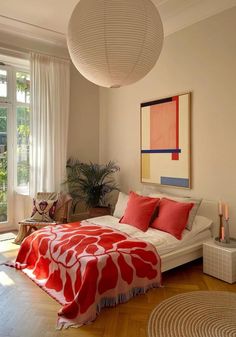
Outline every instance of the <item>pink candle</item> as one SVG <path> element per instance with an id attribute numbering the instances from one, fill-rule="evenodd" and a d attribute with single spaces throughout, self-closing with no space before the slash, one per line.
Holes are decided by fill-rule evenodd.
<path id="1" fill-rule="evenodd" d="M 221 240 L 224 241 L 225 237 L 224 231 L 224 227 L 222 227 L 221 231 L 222 229 L 221 236 Z"/>
<path id="2" fill-rule="evenodd" d="M 218 206 L 219 215 L 222 215 L 223 214 L 222 209 L 222 203 L 220 200 Z"/>
<path id="3" fill-rule="evenodd" d="M 229 209 L 228 204 L 225 204 L 224 207 L 224 214 L 225 220 L 228 220 L 229 218 Z"/>

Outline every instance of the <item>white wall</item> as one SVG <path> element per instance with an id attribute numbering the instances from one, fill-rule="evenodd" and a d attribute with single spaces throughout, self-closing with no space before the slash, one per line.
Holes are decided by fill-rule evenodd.
<path id="1" fill-rule="evenodd" d="M 91 161 L 98 162 L 99 158 L 99 91 L 98 87 L 85 79 L 72 64 L 71 66 L 70 97 L 70 114 L 69 121 L 68 144 L 68 157 L 73 157 L 81 160 L 82 161 Z"/>
<path id="2" fill-rule="evenodd" d="M 122 190 L 142 190 L 143 186 L 140 182 L 140 103 L 151 100 L 192 90 L 192 189 L 188 191 L 184 190 L 168 189 L 166 190 L 180 194 L 197 196 L 212 200 L 217 200 L 221 199 L 229 203 L 231 232 L 236 236 L 236 158 L 235 154 L 236 136 L 236 110 L 235 106 L 236 90 L 236 41 L 235 37 L 236 25 L 236 7 L 200 22 L 169 36 L 165 40 L 163 51 L 154 69 L 141 81 L 133 85 L 118 89 L 100 89 L 100 161 L 116 160 L 121 167 L 119 182 Z"/>

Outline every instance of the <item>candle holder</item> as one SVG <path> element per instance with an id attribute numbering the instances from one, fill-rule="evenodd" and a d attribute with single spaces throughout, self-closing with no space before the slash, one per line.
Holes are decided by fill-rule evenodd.
<path id="1" fill-rule="evenodd" d="M 229 244 L 230 242 L 229 225 L 229 219 L 225 219 L 224 226 L 224 240 L 226 244 Z"/>
<path id="2" fill-rule="evenodd" d="M 219 239 L 217 236 L 215 239 L 215 244 L 221 246 L 228 248 L 236 248 L 236 240 L 235 238 L 231 238 L 230 236 L 229 240 L 229 243 L 226 243 L 225 239 L 224 241 L 219 241 Z"/>
<path id="3" fill-rule="evenodd" d="M 220 219 L 219 232 L 219 236 L 215 238 L 215 243 L 220 246 L 223 246 L 229 248 L 236 248 L 236 239 L 231 237 L 230 238 L 229 227 L 229 219 L 223 221 L 223 215 L 221 214 L 219 214 Z"/>
<path id="4" fill-rule="evenodd" d="M 223 241 L 224 239 L 224 230 L 223 219 L 223 215 L 221 214 L 219 214 L 220 221 L 219 228 L 219 232 L 218 239 L 219 241 Z"/>

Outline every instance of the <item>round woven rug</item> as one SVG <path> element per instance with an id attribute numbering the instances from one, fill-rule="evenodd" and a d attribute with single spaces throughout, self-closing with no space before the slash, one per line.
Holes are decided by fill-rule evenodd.
<path id="1" fill-rule="evenodd" d="M 220 291 L 196 291 L 176 295 L 162 302 L 155 308 L 151 314 L 148 325 L 148 336 L 151 337 L 236 337 L 236 293 Z"/>

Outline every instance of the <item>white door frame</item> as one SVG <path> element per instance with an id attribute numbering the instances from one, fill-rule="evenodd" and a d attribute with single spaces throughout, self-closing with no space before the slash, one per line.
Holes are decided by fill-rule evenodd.
<path id="1" fill-rule="evenodd" d="M 14 164 L 13 166 L 14 160 L 14 137 L 15 139 L 14 130 L 14 122 L 15 124 L 14 117 L 12 99 L 13 99 L 14 89 L 13 72 L 11 67 L 3 65 L 0 65 L 0 69 L 3 69 L 7 71 L 7 81 L 8 85 L 7 90 L 7 98 L 1 97 L 0 100 L 0 107 L 7 108 L 7 172 L 8 176 L 7 183 L 7 222 L 0 222 L 0 232 L 8 230 L 15 227 L 13 223 L 13 201 L 14 195 L 13 197 L 14 185 Z"/>
<path id="2" fill-rule="evenodd" d="M 7 110 L 7 169 L 8 173 L 7 186 L 7 221 L 5 222 L 0 222 L 0 231 L 3 231 L 14 227 L 13 224 L 13 191 L 14 183 L 13 178 L 14 180 L 13 169 L 14 165 L 12 165 L 14 158 L 13 160 L 14 142 L 14 131 L 12 126 L 14 125 L 14 120 L 12 108 L 12 104 L 8 103 L 1 103 L 0 101 L 0 107 L 8 109 Z"/>

